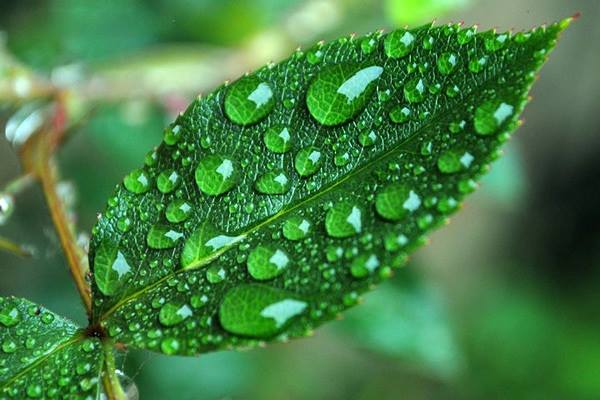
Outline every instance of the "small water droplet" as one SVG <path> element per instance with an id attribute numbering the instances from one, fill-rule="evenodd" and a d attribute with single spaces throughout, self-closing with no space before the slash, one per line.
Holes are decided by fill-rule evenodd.
<path id="1" fill-rule="evenodd" d="M 397 123 L 404 123 L 410 119 L 411 111 L 410 109 L 404 106 L 396 106 L 390 111 L 389 115 L 392 122 Z"/>
<path id="2" fill-rule="evenodd" d="M 404 96 L 407 101 L 411 103 L 417 103 L 421 102 L 425 99 L 426 89 L 426 84 L 422 78 L 413 78 L 406 83 L 404 87 Z"/>
<path id="3" fill-rule="evenodd" d="M 364 254 L 359 256 L 352 262 L 351 267 L 351 273 L 353 277 L 358 278 L 363 278 L 367 276 L 377 269 L 381 263 L 375 254 Z"/>
<path id="4" fill-rule="evenodd" d="M 208 195 L 214 196 L 222 194 L 230 190 L 238 183 L 239 177 L 239 167 L 236 161 L 228 157 L 220 155 L 210 155 L 201 159 L 195 172 L 195 179 L 197 184 L 201 191 Z"/>
<path id="5" fill-rule="evenodd" d="M 164 134 L 163 140 L 167 145 L 171 146 L 177 143 L 180 139 L 183 132 L 182 128 L 179 124 L 174 126 L 170 126 L 165 129 Z"/>
<path id="6" fill-rule="evenodd" d="M 369 147 L 375 144 L 377 138 L 377 134 L 372 130 L 365 130 L 360 133 L 358 139 L 360 145 L 364 147 Z"/>
<path id="7" fill-rule="evenodd" d="M 161 350 L 164 354 L 169 355 L 177 354 L 181 347 L 181 345 L 178 339 L 174 338 L 166 338 L 162 340 L 161 345 Z"/>
<path id="8" fill-rule="evenodd" d="M 183 199 L 176 199 L 168 204 L 165 213 L 166 218 L 169 222 L 174 223 L 179 223 L 187 220 L 192 212 L 192 207 L 189 202 Z"/>
<path id="9" fill-rule="evenodd" d="M 437 66 L 440 73 L 445 75 L 449 75 L 454 72 L 457 66 L 458 62 L 458 58 L 456 54 L 452 53 L 444 53 L 437 59 Z"/>
<path id="10" fill-rule="evenodd" d="M 157 188 L 163 193 L 169 193 L 173 191 L 180 184 L 181 180 L 181 176 L 174 170 L 167 170 L 160 173 L 157 179 Z"/>
<path id="11" fill-rule="evenodd" d="M 19 311 L 16 307 L 11 305 L 6 305 L 0 312 L 0 324 L 6 327 L 11 327 L 17 325 L 21 320 L 21 315 Z"/>
<path id="12" fill-rule="evenodd" d="M 229 119 L 235 123 L 242 125 L 249 125 L 258 122 L 268 115 L 274 107 L 275 103 L 274 93 L 270 85 L 254 75 L 250 75 L 242 78 L 233 84 L 229 89 L 225 97 L 224 104 L 225 112 Z"/>
<path id="13" fill-rule="evenodd" d="M 229 246 L 237 242 L 243 238 L 242 236 L 229 236 L 224 234 L 218 230 L 212 225 L 208 223 L 204 223 L 199 229 L 192 233 L 185 243 L 181 256 L 181 264 L 182 268 L 194 268 L 203 265 L 210 260 L 210 256 L 224 247 Z"/>

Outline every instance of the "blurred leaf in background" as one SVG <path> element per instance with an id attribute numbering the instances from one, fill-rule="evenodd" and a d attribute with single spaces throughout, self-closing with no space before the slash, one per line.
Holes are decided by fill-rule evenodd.
<path id="1" fill-rule="evenodd" d="M 457 10 L 462 7 L 466 6 L 469 2 L 477 0 L 385 0 L 385 10 L 387 15 L 391 22 L 397 26 L 411 25 L 427 23 L 434 19 L 442 17 L 448 12 Z"/>

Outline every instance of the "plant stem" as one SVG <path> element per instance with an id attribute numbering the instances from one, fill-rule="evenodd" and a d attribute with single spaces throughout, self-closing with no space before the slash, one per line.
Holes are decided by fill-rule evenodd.
<path id="1" fill-rule="evenodd" d="M 41 160 L 39 169 L 37 172 L 48 206 L 55 227 L 70 268 L 71 273 L 87 312 L 88 316 L 91 315 L 91 295 L 89 287 L 84 277 L 84 272 L 86 269 L 82 263 L 83 255 L 81 250 L 77 244 L 73 231 L 68 220 L 66 212 L 56 190 L 57 180 L 56 167 L 52 158 L 48 156 Z"/>
<path id="2" fill-rule="evenodd" d="M 110 341 L 103 342 L 104 360 L 104 370 L 102 374 L 102 378 L 106 396 L 107 396 L 108 400 L 127 400 L 127 396 L 122 387 L 116 373 L 116 369 L 114 355 L 112 350 L 112 346 Z"/>
<path id="3" fill-rule="evenodd" d="M 27 257 L 32 256 L 30 252 L 18 244 L 10 240 L 0 236 L 0 250 L 3 250 L 21 257 Z"/>

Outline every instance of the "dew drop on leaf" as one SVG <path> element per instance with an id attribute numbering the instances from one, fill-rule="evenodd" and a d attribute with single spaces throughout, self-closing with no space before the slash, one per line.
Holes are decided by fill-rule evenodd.
<path id="1" fill-rule="evenodd" d="M 303 239 L 309 234 L 312 228 L 312 223 L 308 219 L 298 216 L 292 216 L 284 222 L 282 230 L 284 237 L 289 240 L 295 241 Z"/>
<path id="2" fill-rule="evenodd" d="M 290 132 L 288 128 L 282 125 L 278 125 L 268 128 L 264 134 L 263 139 L 266 147 L 271 151 L 277 153 L 284 153 L 288 151 L 292 148 L 293 142 L 292 134 Z"/>
<path id="3" fill-rule="evenodd" d="M 157 179 L 157 187 L 161 192 L 166 194 L 171 192 L 180 184 L 181 180 L 181 176 L 174 170 L 167 170 L 160 173 Z"/>
<path id="4" fill-rule="evenodd" d="M 180 350 L 181 346 L 181 345 L 178 339 L 174 338 L 166 338 L 162 340 L 160 347 L 162 352 L 167 355 L 171 355 L 175 354 Z"/>
<path id="5" fill-rule="evenodd" d="M 135 194 L 141 194 L 147 192 L 151 187 L 151 179 L 145 170 L 141 169 L 136 169 L 127 175 L 124 179 L 124 185 L 127 190 Z"/>
<path id="6" fill-rule="evenodd" d="M 474 125 L 476 132 L 481 135 L 489 135 L 497 131 L 501 124 L 509 118 L 514 113 L 514 107 L 506 103 L 499 101 L 487 101 L 478 107 L 475 112 Z"/>
<path id="7" fill-rule="evenodd" d="M 182 304 L 170 302 L 162 306 L 159 312 L 159 321 L 162 325 L 167 326 L 173 326 L 178 324 L 182 322 L 193 314 L 192 309 L 186 304 Z"/>
<path id="8" fill-rule="evenodd" d="M 247 261 L 247 267 L 248 271 L 253 278 L 259 280 L 270 280 L 281 274 L 287 267 L 290 261 L 287 254 L 282 250 L 261 245 L 259 245 L 250 252 Z"/>
<path id="9" fill-rule="evenodd" d="M 411 110 L 408 108 L 404 106 L 396 106 L 390 111 L 389 115 L 392 122 L 397 123 L 403 123 L 407 122 L 410 118 L 411 114 Z"/>
<path id="10" fill-rule="evenodd" d="M 458 62 L 458 58 L 456 54 L 452 53 L 444 53 L 437 59 L 437 66 L 440 73 L 445 75 L 449 75 L 454 72 L 457 66 Z"/>
<path id="11" fill-rule="evenodd" d="M 232 288 L 226 294 L 219 308 L 219 319 L 224 329 L 231 333 L 244 336 L 263 338 L 272 336 L 283 330 L 286 324 L 295 317 L 303 313 L 307 306 L 306 302 L 302 301 L 286 291 L 259 284 L 248 284 Z"/>
<path id="12" fill-rule="evenodd" d="M 215 284 L 219 283 L 224 281 L 226 277 L 226 270 L 219 266 L 212 266 L 207 269 L 206 273 L 206 277 L 209 282 Z"/>
<path id="13" fill-rule="evenodd" d="M 100 291 L 107 296 L 112 296 L 120 289 L 131 273 L 131 268 L 125 257 L 117 246 L 108 241 L 101 243 L 95 254 L 94 261 L 94 275 L 95 281 Z"/>
<path id="14" fill-rule="evenodd" d="M 369 147 L 375 144 L 377 138 L 377 134 L 372 130 L 364 130 L 359 134 L 358 139 L 360 145 L 364 147 Z"/>
<path id="15" fill-rule="evenodd" d="M 358 278 L 363 278 L 367 276 L 375 270 L 381 264 L 379 260 L 375 254 L 363 254 L 354 259 L 354 261 L 352 262 L 350 270 L 353 277 Z"/>
<path id="16" fill-rule="evenodd" d="M 425 81 L 421 78 L 413 78 L 406 83 L 404 87 L 404 96 L 407 101 L 411 103 L 417 103 L 421 102 L 425 99 L 426 89 Z"/>
<path id="17" fill-rule="evenodd" d="M 192 206 L 184 199 L 176 199 L 168 204 L 165 213 L 166 218 L 169 222 L 174 223 L 179 223 L 187 220 L 191 214 L 192 210 Z"/>
<path id="18" fill-rule="evenodd" d="M 257 190 L 261 193 L 266 194 L 282 194 L 287 193 L 291 185 L 291 181 L 287 175 L 283 170 L 276 170 L 274 171 L 270 171 L 258 178 L 255 186 Z"/>
<path id="19" fill-rule="evenodd" d="M 386 55 L 391 58 L 399 58 L 404 57 L 410 53 L 413 49 L 415 45 L 415 36 L 411 32 L 407 31 L 398 30 L 390 33 L 386 37 L 384 41 L 384 47 Z"/>
<path id="20" fill-rule="evenodd" d="M 239 177 L 239 166 L 236 161 L 228 157 L 220 155 L 209 155 L 200 160 L 195 172 L 195 179 L 198 186 L 203 193 L 212 196 L 220 195 L 230 190 L 238 183 Z"/>
<path id="21" fill-rule="evenodd" d="M 294 165 L 296 170 L 300 176 L 305 177 L 315 174 L 321 166 L 323 161 L 323 157 L 322 152 L 318 149 L 312 146 L 309 146 L 302 149 L 297 153 L 294 161 Z"/>
<path id="22" fill-rule="evenodd" d="M 163 139 L 165 143 L 166 144 L 170 146 L 176 144 L 179 140 L 182 134 L 182 129 L 180 125 L 176 125 L 174 126 L 170 126 L 165 129 L 164 133 L 164 137 Z"/>
<path id="23" fill-rule="evenodd" d="M 350 120 L 363 110 L 372 95 L 375 88 L 374 82 L 379 78 L 383 71 L 382 67 L 376 66 L 363 67 L 351 64 L 338 64 L 323 69 L 309 86 L 306 101 L 310 114 L 320 123 L 327 126 L 339 125 Z"/>
<path id="24" fill-rule="evenodd" d="M 395 183 L 387 186 L 381 191 L 376 196 L 375 206 L 377 211 L 380 216 L 388 220 L 394 221 L 398 221 L 405 217 L 410 212 L 412 212 L 419 208 L 421 201 L 419 196 L 405 185 L 399 183 Z"/>
<path id="25" fill-rule="evenodd" d="M 326 231 L 329 235 L 336 238 L 343 238 L 352 236 L 361 232 L 362 230 L 362 212 L 361 208 L 347 201 L 343 201 L 336 204 L 327 211 L 325 222 Z"/>
<path id="26" fill-rule="evenodd" d="M 255 75 L 244 77 L 231 85 L 225 97 L 224 104 L 225 112 L 229 119 L 235 123 L 242 125 L 249 125 L 258 122 L 268 115 L 272 110 L 275 104 L 275 100 L 273 91 L 270 85 Z"/>
<path id="27" fill-rule="evenodd" d="M 8 305 L 0 310 L 0 323 L 5 327 L 11 327 L 17 325 L 21 320 L 21 315 L 18 309 L 12 305 Z"/>
<path id="28" fill-rule="evenodd" d="M 243 237 L 225 235 L 209 223 L 204 223 L 198 230 L 194 231 L 186 241 L 181 256 L 181 264 L 182 268 L 196 267 L 211 255 L 219 250 L 240 240 Z"/>
<path id="29" fill-rule="evenodd" d="M 180 232 L 166 225 L 156 224 L 151 227 L 146 237 L 147 244 L 150 248 L 157 249 L 167 249 L 175 247 L 179 239 L 183 238 L 183 233 Z"/>

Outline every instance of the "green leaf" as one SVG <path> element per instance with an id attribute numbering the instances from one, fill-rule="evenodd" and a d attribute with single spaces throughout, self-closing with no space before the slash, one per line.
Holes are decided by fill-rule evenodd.
<path id="1" fill-rule="evenodd" d="M 47 310 L 27 300 L 11 297 L 0 297 L 0 399 L 45 398 L 63 398 L 67 399 L 96 398 L 103 359 L 100 340 L 96 338 L 86 337 L 85 333 L 70 321 Z"/>
<path id="2" fill-rule="evenodd" d="M 462 30 L 454 25 L 345 38 L 296 53 L 287 60 L 261 69 L 196 101 L 166 130 L 163 144 L 146 156 L 145 166 L 129 174 L 115 191 L 93 231 L 89 258 L 95 275 L 93 321 L 105 327 L 109 335 L 130 346 L 175 354 L 195 354 L 216 349 L 251 346 L 266 341 L 303 336 L 357 302 L 359 295 L 404 264 L 410 251 L 424 242 L 425 234 L 444 222 L 476 184 L 516 125 L 537 71 L 570 19 L 559 23 L 516 34 L 488 32 L 476 34 L 474 28 Z M 167 176 L 172 182 L 164 191 Z"/>

